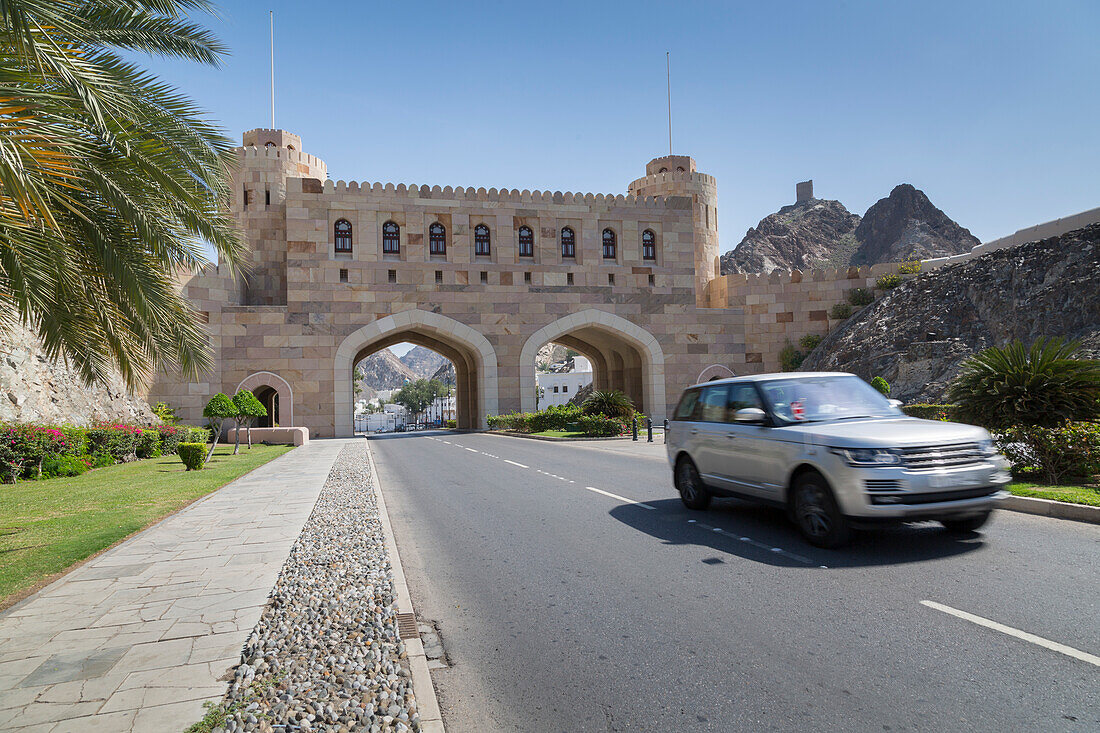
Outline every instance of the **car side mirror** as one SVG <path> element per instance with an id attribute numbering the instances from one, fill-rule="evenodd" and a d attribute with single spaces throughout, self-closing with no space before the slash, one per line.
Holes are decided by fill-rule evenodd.
<path id="1" fill-rule="evenodd" d="M 902 408 L 903 402 L 899 400 L 895 399 L 888 399 L 889 404 L 893 407 L 898 408 Z"/>
<path id="2" fill-rule="evenodd" d="M 738 423 L 764 423 L 766 416 L 764 410 L 757 408 L 740 408 L 734 414 L 734 421 Z"/>

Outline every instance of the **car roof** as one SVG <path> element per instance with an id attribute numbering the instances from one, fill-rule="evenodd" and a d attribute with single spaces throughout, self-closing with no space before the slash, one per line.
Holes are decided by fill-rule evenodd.
<path id="1" fill-rule="evenodd" d="M 782 372 L 751 375 L 737 376 L 697 383 L 685 389 L 691 389 L 711 385 L 763 382 L 781 379 L 793 379 L 827 377 L 842 377 L 857 376 L 850 373 L 840 372 Z"/>

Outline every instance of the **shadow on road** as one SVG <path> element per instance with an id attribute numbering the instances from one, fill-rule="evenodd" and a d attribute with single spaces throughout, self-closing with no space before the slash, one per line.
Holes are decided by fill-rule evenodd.
<path id="1" fill-rule="evenodd" d="M 706 512 L 688 511 L 678 499 L 648 501 L 657 511 L 646 510 L 635 505 L 620 505 L 609 511 L 610 516 L 631 527 L 672 545 L 696 545 L 713 549 L 717 552 L 771 565 L 786 567 L 826 566 L 830 568 L 876 566 L 921 562 L 952 557 L 982 549 L 986 545 L 981 534 L 950 535 L 936 523 L 905 524 L 855 532 L 850 545 L 834 550 L 822 550 L 806 543 L 781 510 L 749 504 L 731 499 L 716 499 Z M 721 557 L 703 559 L 706 564 L 721 564 Z M 785 552 L 771 550 L 777 547 Z"/>

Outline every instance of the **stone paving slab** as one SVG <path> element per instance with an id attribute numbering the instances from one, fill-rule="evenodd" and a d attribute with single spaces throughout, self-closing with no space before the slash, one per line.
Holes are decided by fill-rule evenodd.
<path id="1" fill-rule="evenodd" d="M 358 439 L 315 440 L 263 466 L 130 539 L 0 614 L 0 731 L 67 733 L 71 731 L 180 731 L 203 716 L 203 701 L 219 699 L 226 691 L 225 672 L 238 663 L 241 648 L 258 619 L 292 545 L 310 514 L 331 468 L 343 446 Z"/>

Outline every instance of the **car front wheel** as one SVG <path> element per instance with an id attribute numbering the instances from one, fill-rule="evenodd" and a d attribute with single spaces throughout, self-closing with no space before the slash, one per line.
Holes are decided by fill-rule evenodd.
<path id="1" fill-rule="evenodd" d="M 847 542 L 850 536 L 850 529 L 847 522 L 841 513 L 830 488 L 822 475 L 816 472 L 809 472 L 802 475 L 795 481 L 792 497 L 792 514 L 798 529 L 806 540 L 816 546 L 826 548 L 835 548 Z"/>
<path id="2" fill-rule="evenodd" d="M 695 510 L 701 510 L 706 509 L 712 497 L 703 482 L 693 462 L 688 458 L 683 458 L 677 464 L 675 476 L 676 487 L 680 494 L 682 501 L 687 508 Z"/>

